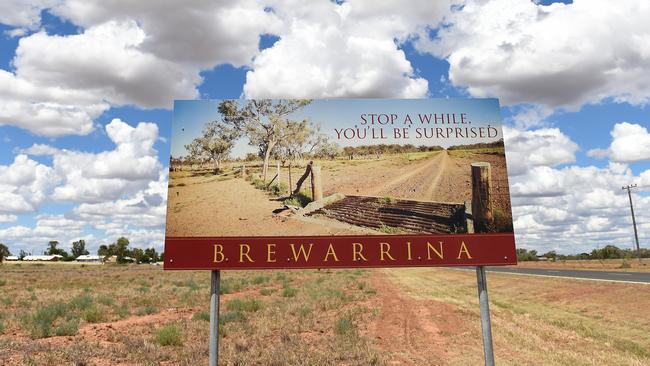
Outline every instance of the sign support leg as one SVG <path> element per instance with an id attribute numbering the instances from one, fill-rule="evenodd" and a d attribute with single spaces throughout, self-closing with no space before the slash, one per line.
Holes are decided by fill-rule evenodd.
<path id="1" fill-rule="evenodd" d="M 218 352 L 219 330 L 219 302 L 220 280 L 220 270 L 211 270 L 210 313 L 210 324 L 209 347 L 209 366 L 217 366 L 218 362 Z"/>
<path id="2" fill-rule="evenodd" d="M 486 366 L 494 366 L 494 359 L 491 326 L 488 296 L 486 274 L 484 266 L 477 266 L 476 269 L 477 276 L 478 290 L 480 309 L 482 332 L 484 349 L 485 363 Z"/>

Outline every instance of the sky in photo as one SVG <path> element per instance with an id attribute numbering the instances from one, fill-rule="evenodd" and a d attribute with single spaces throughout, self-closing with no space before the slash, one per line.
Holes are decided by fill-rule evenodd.
<path id="1" fill-rule="evenodd" d="M 496 141 L 503 138 L 499 105 L 497 99 L 439 99 L 324 99 L 312 100 L 308 105 L 286 116 L 287 120 L 298 121 L 306 120 L 315 126 L 320 126 L 320 132 L 328 136 L 330 141 L 342 146 L 352 146 L 386 144 L 406 144 L 449 147 L 457 145 Z M 186 148 L 193 140 L 201 135 L 205 124 L 211 121 L 221 122 L 222 118 L 217 109 L 221 100 L 183 100 L 174 102 L 172 129 L 170 141 L 172 157 L 183 157 L 189 154 Z M 249 153 L 258 153 L 258 147 L 251 146 L 243 136 L 235 145 L 230 155 L 234 158 L 244 158 Z M 241 108 L 245 104 L 245 100 L 237 100 Z M 487 127 L 493 127 L 488 134 Z M 466 129 L 473 127 L 472 133 Z M 449 132 L 447 128 L 455 129 Z M 483 138 L 477 134 L 484 134 Z M 396 136 L 394 129 L 398 131 Z"/>
<path id="2" fill-rule="evenodd" d="M 173 101 L 182 99 L 271 98 L 499 98 L 503 119 L 517 245 L 542 252 L 577 253 L 610 244 L 631 249 L 633 237 L 627 194 L 621 190 L 622 185 L 637 184 L 634 195 L 641 246 L 650 247 L 650 25 L 650 2 L 643 0 L 614 1 L 604 0 L 546 1 L 514 0 L 389 1 L 197 0 L 190 6 L 173 0 L 140 1 L 133 7 L 121 1 L 89 0 L 33 0 L 0 3 L 0 240 L 16 255 L 21 249 L 39 254 L 50 240 L 58 240 L 66 250 L 74 240 L 85 239 L 91 251 L 124 235 L 134 247 L 163 247 Z"/>

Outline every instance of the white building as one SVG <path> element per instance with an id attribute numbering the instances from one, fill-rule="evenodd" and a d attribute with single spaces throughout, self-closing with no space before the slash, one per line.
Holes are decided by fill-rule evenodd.
<path id="1" fill-rule="evenodd" d="M 81 255 L 76 258 L 77 263 L 78 262 L 103 262 L 103 257 L 102 257 L 98 255 Z"/>
<path id="2" fill-rule="evenodd" d="M 63 256 L 59 255 L 28 255 L 23 258 L 23 261 L 57 261 L 61 258 L 63 258 Z"/>
<path id="3" fill-rule="evenodd" d="M 19 257 L 17 256 L 9 256 L 5 257 L 5 260 L 8 261 L 18 261 L 19 259 Z"/>

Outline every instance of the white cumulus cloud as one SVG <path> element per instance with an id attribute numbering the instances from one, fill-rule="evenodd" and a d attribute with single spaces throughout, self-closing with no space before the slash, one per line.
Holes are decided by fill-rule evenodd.
<path id="1" fill-rule="evenodd" d="M 641 125 L 625 122 L 615 124 L 611 133 L 612 141 L 608 149 L 593 149 L 586 152 L 589 156 L 601 158 L 605 157 L 609 157 L 611 161 L 627 163 L 645 160 L 650 160 L 650 134 L 647 128 Z"/>
<path id="2" fill-rule="evenodd" d="M 606 0 L 576 0 L 569 4 L 556 3 L 545 6 L 529 0 L 468 0 L 446 19 L 448 25 L 439 30 L 436 38 L 432 40 L 425 36 L 418 43 L 418 48 L 447 59 L 450 64 L 449 77 L 455 86 L 464 87 L 474 96 L 498 96 L 505 104 L 534 103 L 552 107 L 576 108 L 585 103 L 596 103 L 606 99 L 635 104 L 647 104 L 650 98 L 650 28 L 647 24 L 650 17 L 650 3 L 644 0 L 633 0 L 618 2 Z"/>

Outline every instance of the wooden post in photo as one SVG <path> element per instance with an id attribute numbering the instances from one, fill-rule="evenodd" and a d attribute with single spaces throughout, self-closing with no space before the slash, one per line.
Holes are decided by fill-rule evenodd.
<path id="1" fill-rule="evenodd" d="M 277 175 L 276 183 L 278 186 L 279 188 L 281 181 L 281 170 L 280 163 L 278 160 L 276 164 L 277 170 L 276 176 Z"/>
<path id="2" fill-rule="evenodd" d="M 241 170 L 241 177 L 244 179 L 246 179 L 246 166 L 247 165 L 243 164 Z"/>
<path id="3" fill-rule="evenodd" d="M 474 219 L 474 230 L 477 232 L 484 232 L 489 230 L 489 228 L 493 221 L 492 207 L 490 198 L 491 192 L 491 167 L 489 163 L 485 162 L 476 162 L 471 164 L 472 188 L 472 215 Z"/>
<path id="4" fill-rule="evenodd" d="M 291 162 L 289 162 L 288 169 L 288 194 L 291 195 L 292 193 L 292 181 L 291 166 Z"/>
<path id="5" fill-rule="evenodd" d="M 312 191 L 313 201 L 318 201 L 322 200 L 323 196 L 321 181 L 321 165 L 313 165 L 311 169 L 311 185 Z"/>

